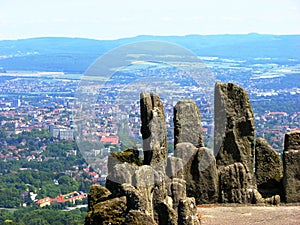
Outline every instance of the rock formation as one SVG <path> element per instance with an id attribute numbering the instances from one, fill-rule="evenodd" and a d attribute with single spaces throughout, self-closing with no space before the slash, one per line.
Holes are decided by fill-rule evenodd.
<path id="1" fill-rule="evenodd" d="M 184 177 L 186 181 L 187 191 L 187 195 L 196 199 L 196 204 L 212 203 L 216 203 L 218 199 L 218 178 L 215 159 L 210 150 L 203 147 L 197 148 L 190 143 L 180 143 L 176 145 L 175 151 L 175 156 L 181 158 L 184 163 L 183 171 Z"/>
<path id="2" fill-rule="evenodd" d="M 255 148 L 256 172 L 254 177 L 253 171 L 254 163 L 254 123 L 253 114 L 247 93 L 243 89 L 232 83 L 226 84 L 217 82 L 215 92 L 215 158 L 211 151 L 203 146 L 200 118 L 199 112 L 195 103 L 191 101 L 181 101 L 174 107 L 175 143 L 174 156 L 168 158 L 165 121 L 162 102 L 156 94 L 141 93 L 141 111 L 144 158 L 142 163 L 137 150 L 132 149 L 119 153 L 113 153 L 108 159 L 108 175 L 106 183 L 106 188 L 98 185 L 93 185 L 88 196 L 88 209 L 85 225 L 104 224 L 137 225 L 141 224 L 176 225 L 196 225 L 201 224 L 197 215 L 196 204 L 217 203 L 229 203 L 280 204 L 280 190 L 276 189 L 281 180 L 282 174 L 282 164 L 279 156 L 264 139 L 258 137 Z M 285 135 L 285 146 L 283 154 L 283 174 L 284 194 L 286 202 L 300 202 L 300 132 L 292 132 Z"/>
<path id="3" fill-rule="evenodd" d="M 286 134 L 284 143 L 283 162 L 284 173 L 283 180 L 285 199 L 287 203 L 300 202 L 300 132 L 298 131 L 294 131 L 296 132 L 291 132 Z"/>
<path id="4" fill-rule="evenodd" d="M 164 108 L 162 103 L 160 99 L 157 95 L 153 93 L 149 94 L 143 91 L 140 96 L 140 107 L 142 124 L 141 129 L 142 136 L 143 140 L 144 162 L 145 165 L 153 165 L 158 164 L 165 161 L 168 156 L 168 152 L 166 130 L 166 125 L 164 113 Z"/>
<path id="5" fill-rule="evenodd" d="M 248 95 L 246 91 L 240 87 L 232 83 L 224 84 L 226 83 L 217 82 L 215 88 L 215 141 L 214 150 L 218 167 L 223 166 L 227 166 L 237 162 L 242 162 L 249 172 L 253 175 L 254 157 L 254 118 Z"/>
<path id="6" fill-rule="evenodd" d="M 195 204 L 193 204 L 193 210 L 190 208 L 192 203 L 186 195 L 186 182 L 183 178 L 183 160 L 179 158 L 173 157 L 167 159 L 167 148 L 165 120 L 162 103 L 157 95 L 153 94 L 148 94 L 143 92 L 141 95 L 141 108 L 142 126 L 141 130 L 143 138 L 144 161 L 142 164 L 139 159 L 138 151 L 134 150 L 127 150 L 121 153 L 114 153 L 109 157 L 108 164 L 108 175 L 106 183 L 107 189 L 103 187 L 102 189 L 97 186 L 92 186 L 89 198 L 89 206 L 85 224 L 145 224 L 173 225 L 181 224 L 179 221 L 185 221 L 183 224 L 199 224 Z M 184 200 L 191 203 L 189 206 L 184 205 L 180 207 L 181 214 L 179 214 L 179 204 Z M 187 217 L 181 219 L 181 215 Z M 97 190 L 101 192 L 96 194 Z"/>
<path id="7" fill-rule="evenodd" d="M 182 100 L 178 102 L 174 108 L 174 146 L 175 146 L 179 143 L 188 142 L 192 144 L 197 147 L 204 147 L 202 135 L 201 118 L 197 104 L 193 101 L 189 100 Z"/>
<path id="8" fill-rule="evenodd" d="M 117 198 L 108 199 L 104 201 L 99 202 L 95 204 L 89 204 L 89 208 L 91 208 L 88 212 L 86 217 L 85 224 L 93 225 L 104 224 L 121 224 L 125 222 L 126 210 L 126 198 L 124 195 L 123 197 Z"/>
<path id="9" fill-rule="evenodd" d="M 232 83 L 224 84 L 226 83 L 217 82 L 215 88 L 215 137 L 214 150 L 216 157 L 217 167 L 219 171 L 219 180 L 220 194 L 219 199 L 221 202 L 242 203 L 248 203 L 253 201 L 249 196 L 252 194 L 248 191 L 255 188 L 253 177 L 254 157 L 254 118 L 248 95 L 246 91 L 240 87 Z"/>
<path id="10" fill-rule="evenodd" d="M 227 166 L 223 167 L 222 168 L 219 174 L 220 174 L 220 197 L 219 195 L 220 202 L 225 203 L 244 203 L 244 204 L 253 202 L 252 201 L 250 187 L 249 183 L 251 183 L 251 176 L 244 165 L 245 164 L 243 164 L 239 162 L 238 163 L 234 163 Z"/>
<path id="11" fill-rule="evenodd" d="M 168 157 L 166 170 L 166 174 L 169 178 L 173 179 L 174 178 L 178 178 L 182 179 L 184 178 L 183 174 L 183 170 L 184 166 L 182 158 L 174 157 L 170 156 L 172 157 Z"/>
<path id="12" fill-rule="evenodd" d="M 188 198 L 180 201 L 178 207 L 178 213 L 179 217 L 178 224 L 183 225 L 200 225 L 199 220 L 197 214 L 197 210 L 195 200 L 194 198 Z"/>
<path id="13" fill-rule="evenodd" d="M 262 138 L 257 138 L 255 148 L 255 167 L 256 183 L 258 187 L 259 192 L 261 193 L 263 197 L 270 197 L 276 195 L 282 195 L 283 190 L 282 185 L 283 170 L 282 163 L 280 156 L 277 152 L 272 149 L 272 148 L 266 140 Z"/>

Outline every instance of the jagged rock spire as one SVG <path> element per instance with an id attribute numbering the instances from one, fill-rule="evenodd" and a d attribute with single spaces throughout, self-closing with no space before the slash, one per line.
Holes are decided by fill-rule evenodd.
<path id="1" fill-rule="evenodd" d="M 239 162 L 243 163 L 248 171 L 253 174 L 254 160 L 254 116 L 247 92 L 242 88 L 232 83 L 224 84 L 226 83 L 217 82 L 215 86 L 215 141 L 214 150 L 218 166 L 227 166 L 234 163 Z"/>
<path id="2" fill-rule="evenodd" d="M 167 159 L 168 155 L 167 139 L 166 130 L 166 124 L 163 105 L 160 99 L 157 95 L 153 93 L 149 94 L 143 91 L 140 95 L 140 107 L 142 124 L 141 129 L 142 136 L 143 140 L 144 162 L 145 165 L 154 165 L 162 162 Z"/>

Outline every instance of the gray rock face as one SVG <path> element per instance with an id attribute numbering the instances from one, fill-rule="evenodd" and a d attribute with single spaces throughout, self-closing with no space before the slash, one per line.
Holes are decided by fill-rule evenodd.
<path id="1" fill-rule="evenodd" d="M 290 132 L 285 135 L 285 139 L 283 157 L 283 166 L 284 170 L 283 181 L 285 197 L 286 203 L 300 202 L 300 132 Z"/>
<path id="2" fill-rule="evenodd" d="M 219 199 L 221 203 L 243 203 L 243 204 L 252 202 L 252 193 L 251 193 L 253 188 L 252 184 L 251 175 L 244 165 L 241 163 L 235 163 L 228 166 L 221 168 L 223 169 L 219 172 L 220 194 Z"/>
<path id="3" fill-rule="evenodd" d="M 187 198 L 180 201 L 178 207 L 178 224 L 183 225 L 200 225 L 200 222 L 198 217 L 196 205 L 195 200 L 194 198 Z"/>
<path id="4" fill-rule="evenodd" d="M 194 194 L 189 196 L 195 197 L 196 203 L 199 204 L 216 203 L 218 200 L 218 175 L 216 166 L 216 162 L 215 158 L 210 150 L 204 147 L 199 148 L 195 159 L 192 165 L 192 171 L 194 179 L 193 178 L 194 184 Z"/>
<path id="5" fill-rule="evenodd" d="M 236 162 L 240 162 L 244 164 L 253 175 L 254 147 L 254 119 L 252 110 L 247 92 L 240 87 L 232 83 L 224 84 L 226 83 L 217 82 L 215 88 L 215 138 L 214 149 L 218 167 L 223 166 L 227 166 Z"/>
<path id="6" fill-rule="evenodd" d="M 187 196 L 191 197 L 195 197 L 197 204 L 212 203 L 217 202 L 218 198 L 218 177 L 215 158 L 209 149 L 203 147 L 198 149 L 190 143 L 180 143 L 176 145 L 175 156 L 182 158 L 184 163 L 184 178 L 186 181 Z"/>
<path id="7" fill-rule="evenodd" d="M 181 158 L 175 157 L 168 157 L 167 161 L 166 174 L 169 178 L 173 179 L 174 178 L 178 178 L 183 179 L 183 162 Z"/>
<path id="8" fill-rule="evenodd" d="M 155 184 L 155 173 L 157 173 L 151 166 L 145 165 L 140 167 L 135 171 L 135 173 L 133 177 L 133 186 L 135 186 L 138 191 L 144 196 L 146 205 L 144 211 L 145 209 L 146 214 L 150 215 L 153 219 L 153 191 Z"/>
<path id="9" fill-rule="evenodd" d="M 99 202 L 104 201 L 107 197 L 111 195 L 111 192 L 106 188 L 100 185 L 95 184 L 90 187 L 90 191 L 88 195 L 88 211 L 92 210 L 94 205 Z"/>
<path id="10" fill-rule="evenodd" d="M 109 171 L 106 182 L 106 187 L 111 191 L 113 195 L 118 196 L 120 192 L 121 188 L 121 185 L 125 183 L 132 184 L 132 177 L 135 172 L 137 168 L 137 166 L 132 165 L 128 163 L 123 163 L 121 164 L 117 164 Z"/>
<path id="11" fill-rule="evenodd" d="M 178 208 L 179 201 L 186 198 L 186 184 L 185 180 L 176 178 L 173 178 L 171 182 L 171 196 L 173 200 L 173 209 L 177 211 L 177 206 Z"/>
<path id="12" fill-rule="evenodd" d="M 261 193 L 263 197 L 270 197 L 278 194 L 282 194 L 283 190 L 282 189 L 282 183 L 281 183 L 283 175 L 283 168 L 281 159 L 279 154 L 275 151 L 272 148 L 265 139 L 261 138 L 257 138 L 255 148 L 255 166 L 256 184 L 257 182 L 259 192 Z"/>
<path id="13" fill-rule="evenodd" d="M 140 211 L 136 210 L 130 210 L 128 214 L 126 215 L 125 224 L 128 225 L 156 225 L 155 221 L 148 215 Z"/>
<path id="14" fill-rule="evenodd" d="M 167 159 L 168 153 L 166 130 L 166 125 L 164 113 L 164 108 L 162 103 L 160 99 L 157 95 L 152 93 L 149 95 L 148 93 L 142 92 L 140 96 L 140 104 L 141 118 L 142 122 L 141 131 L 143 139 L 144 163 L 146 165 L 155 165 Z"/>
<path id="15" fill-rule="evenodd" d="M 105 201 L 100 202 L 94 205 L 92 210 L 88 211 L 85 222 L 85 225 L 89 225 L 108 224 L 123 224 L 125 220 L 126 212 L 126 198 L 124 195 L 123 197 L 110 199 Z"/>
<path id="16" fill-rule="evenodd" d="M 197 153 L 198 149 L 193 144 L 186 142 L 184 143 L 180 143 L 175 146 L 174 153 L 175 157 L 182 159 L 182 164 L 183 162 L 184 167 L 183 171 L 184 175 L 188 173 L 187 172 L 186 170 L 189 170 L 190 166 L 190 165 L 192 162 Z"/>
<path id="17" fill-rule="evenodd" d="M 146 214 L 149 215 L 149 213 L 144 210 L 147 208 L 147 200 L 145 195 L 138 190 L 133 186 L 130 184 L 126 184 L 126 183 L 121 185 L 120 195 L 122 196 L 126 196 L 127 204 L 127 210 L 137 210 Z"/>
<path id="18" fill-rule="evenodd" d="M 291 151 L 300 150 L 300 131 L 294 131 L 292 132 L 286 133 L 284 141 L 284 151 L 288 151 L 293 150 Z"/>
<path id="19" fill-rule="evenodd" d="M 197 147 L 204 147 L 202 135 L 201 118 L 197 104 L 193 101 L 189 100 L 182 100 L 178 102 L 174 108 L 174 146 L 175 146 L 179 143 L 188 142 L 192 144 Z"/>

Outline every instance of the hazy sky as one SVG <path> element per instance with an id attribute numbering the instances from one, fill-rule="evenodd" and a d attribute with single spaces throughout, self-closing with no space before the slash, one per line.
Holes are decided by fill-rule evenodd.
<path id="1" fill-rule="evenodd" d="M 275 34 L 300 34 L 300 0 L 104 0 L 0 0 L 0 39 L 18 39 L 31 37 L 52 36 L 81 37 L 100 39 L 114 39 L 124 37 L 128 37 L 145 34 L 156 35 L 214 34 L 237 33 L 248 33 L 253 32 Z"/>

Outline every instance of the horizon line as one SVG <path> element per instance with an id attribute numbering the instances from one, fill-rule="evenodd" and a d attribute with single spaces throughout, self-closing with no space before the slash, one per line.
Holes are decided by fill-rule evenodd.
<path id="1" fill-rule="evenodd" d="M 293 34 L 289 33 L 283 34 L 285 33 L 279 34 L 265 33 L 251 32 L 249 33 L 229 33 L 209 34 L 199 34 L 193 33 L 189 34 L 177 35 L 176 34 L 172 35 L 165 35 L 145 34 L 140 34 L 132 36 L 128 36 L 111 38 L 100 38 L 90 37 L 70 36 L 42 36 L 23 37 L 19 38 L 12 38 L 4 39 L 0 38 L 0 41 L 14 41 L 30 39 L 49 38 L 61 38 L 80 39 L 86 39 L 102 41 L 114 41 L 118 40 L 135 38 L 142 37 L 178 37 L 199 36 L 223 36 L 238 35 L 242 36 L 251 35 L 263 35 L 268 36 L 266 35 L 275 36 L 299 36 L 300 34 L 300 33 L 295 33 Z"/>

